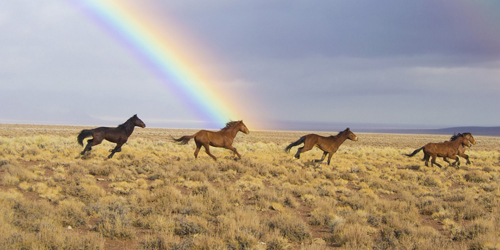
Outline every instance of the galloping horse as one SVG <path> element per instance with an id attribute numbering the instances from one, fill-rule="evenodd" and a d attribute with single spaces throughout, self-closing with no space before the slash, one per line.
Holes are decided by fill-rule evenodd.
<path id="1" fill-rule="evenodd" d="M 469 161 L 469 156 L 466 154 L 465 153 L 466 148 L 465 148 L 464 144 L 460 144 L 458 150 L 458 156 L 462 157 L 462 158 L 466 159 L 466 165 L 471 164 L 470 159 Z M 474 138 L 471 133 L 463 133 L 463 136 L 473 145 L 477 144 Z M 461 136 L 460 132 L 459 134 L 452 136 L 450 140 L 452 140 L 457 139 L 454 137 Z M 461 162 L 455 161 L 456 162 L 452 163 L 453 167 L 457 162 L 459 163 Z M 444 158 L 446 158 L 445 156 Z M 446 162 L 446 159 L 445 160 Z"/>
<path id="2" fill-rule="evenodd" d="M 472 137 L 471 133 L 467 133 L 461 134 L 460 133 L 451 137 L 450 141 L 446 141 L 441 143 L 429 143 L 410 154 L 405 154 L 406 156 L 411 157 L 415 155 L 423 149 L 424 155 L 425 165 L 428 166 L 428 162 L 430 157 L 432 157 L 431 163 L 431 167 L 435 164 L 441 168 L 442 166 L 436 162 L 436 157 L 442 157 L 450 166 L 458 163 L 458 167 L 460 164 L 458 155 L 461 154 L 459 150 L 461 146 L 466 146 L 470 147 L 472 144 L 468 138 Z M 455 162 L 452 164 L 446 159 L 449 158 L 455 159 Z M 471 137 L 466 136 L 467 134 Z M 462 150 L 465 151 L 465 149 Z"/>
<path id="3" fill-rule="evenodd" d="M 196 145 L 196 149 L 194 153 L 195 158 L 197 158 L 199 151 L 202 146 L 204 147 L 207 154 L 215 160 L 218 159 L 213 155 L 210 152 L 209 146 L 218 147 L 222 147 L 231 150 L 241 159 L 241 156 L 236 149 L 232 145 L 234 139 L 237 133 L 240 131 L 248 135 L 249 131 L 245 124 L 241 121 L 231 121 L 226 124 L 226 126 L 219 131 L 213 132 L 214 131 L 201 130 L 193 135 L 189 136 L 183 136 L 178 139 L 172 138 L 173 140 L 182 144 L 187 144 L 190 139 L 194 138 Z"/>
<path id="4" fill-rule="evenodd" d="M 112 153 L 107 157 L 111 159 L 116 152 L 121 152 L 121 148 L 123 144 L 127 142 L 128 138 L 132 133 L 134 131 L 134 127 L 137 126 L 144 128 L 146 127 L 145 123 L 136 116 L 138 115 L 135 115 L 130 118 L 124 123 L 115 128 L 105 127 L 99 127 L 94 129 L 88 130 L 82 130 L 78 136 L 78 140 L 79 144 L 83 146 L 83 140 L 88 137 L 92 136 L 93 138 L 88 140 L 88 142 L 81 154 L 82 155 L 91 150 L 93 146 L 100 144 L 104 139 L 117 144 L 115 148 L 109 151 Z"/>
<path id="5" fill-rule="evenodd" d="M 330 164 L 331 159 L 333 155 L 338 149 L 343 142 L 347 139 L 354 141 L 358 140 L 357 136 L 353 133 L 352 133 L 348 127 L 346 130 L 340 132 L 335 136 L 324 137 L 316 134 L 310 134 L 303 136 L 298 140 L 292 143 L 286 147 L 285 151 L 289 152 L 291 148 L 300 144 L 304 142 L 304 146 L 298 149 L 296 155 L 295 153 L 295 158 L 300 159 L 300 154 L 307 151 L 312 149 L 315 146 L 324 151 L 323 155 L 321 159 L 315 160 L 315 162 L 322 162 L 325 158 L 327 154 L 329 154 L 327 163 Z"/>

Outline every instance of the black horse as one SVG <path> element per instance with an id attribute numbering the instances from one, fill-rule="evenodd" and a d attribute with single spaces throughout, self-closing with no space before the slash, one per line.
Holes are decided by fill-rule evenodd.
<path id="1" fill-rule="evenodd" d="M 81 153 L 83 156 L 86 152 L 91 150 L 93 146 L 100 144 L 104 139 L 117 144 L 115 148 L 109 151 L 112 153 L 107 157 L 111 159 L 116 152 L 121 152 L 121 148 L 123 144 L 127 142 L 128 138 L 133 132 L 135 126 L 138 126 L 144 128 L 146 127 L 145 123 L 136 116 L 138 115 L 135 115 L 130 118 L 124 123 L 115 128 L 105 127 L 99 127 L 94 129 L 88 130 L 82 130 L 78 136 L 78 143 L 83 146 L 83 140 L 88 137 L 92 136 L 93 138 L 88 140 L 88 142 L 85 148 Z"/>

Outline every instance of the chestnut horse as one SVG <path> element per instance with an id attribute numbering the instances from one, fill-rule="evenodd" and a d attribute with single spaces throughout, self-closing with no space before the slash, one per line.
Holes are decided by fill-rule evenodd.
<path id="1" fill-rule="evenodd" d="M 469 161 L 469 156 L 466 154 L 465 153 L 466 148 L 465 148 L 464 144 L 461 144 L 458 149 L 458 156 L 462 157 L 462 158 L 466 159 L 466 165 L 471 164 L 470 159 Z M 463 133 L 465 139 L 469 140 L 472 145 L 474 145 L 477 143 L 471 133 Z M 452 140 L 456 139 L 455 136 L 459 136 L 462 134 L 458 134 L 451 137 L 453 138 L 449 139 Z M 452 163 L 453 167 L 457 162 L 459 163 L 458 161 L 454 161 L 456 162 Z M 445 156 L 444 158 L 446 158 Z M 446 162 L 446 159 L 445 160 Z"/>
<path id="2" fill-rule="evenodd" d="M 238 153 L 237 149 L 232 146 L 233 141 L 237 133 L 240 131 L 248 135 L 249 131 L 245 124 L 241 121 L 231 121 L 226 124 L 226 126 L 219 131 L 213 131 L 201 130 L 193 135 L 189 136 L 183 136 L 178 139 L 172 138 L 174 141 L 179 142 L 184 145 L 188 143 L 193 137 L 196 144 L 196 149 L 194 153 L 195 158 L 197 158 L 199 151 L 202 146 L 205 148 L 205 152 L 211 157 L 215 160 L 218 160 L 215 156 L 211 154 L 209 146 L 218 147 L 222 147 L 231 150 L 235 154 L 236 154 L 240 160 L 242 156 Z"/>
<path id="3" fill-rule="evenodd" d="M 138 115 L 135 115 L 130 118 L 124 123 L 115 128 L 105 127 L 99 127 L 94 129 L 88 130 L 82 130 L 77 138 L 79 144 L 83 146 L 83 140 L 88 137 L 92 136 L 93 138 L 88 140 L 88 142 L 81 154 L 82 155 L 91 150 L 93 146 L 100 144 L 104 140 L 106 140 L 117 144 L 115 148 L 109 151 L 112 153 L 107 157 L 111 159 L 116 152 L 121 152 L 121 148 L 123 144 L 127 142 L 128 138 L 132 133 L 134 131 L 134 127 L 137 126 L 144 128 L 146 127 L 145 123 L 136 116 Z"/>
<path id="4" fill-rule="evenodd" d="M 340 132 L 335 136 L 324 137 L 316 134 L 310 134 L 303 136 L 297 141 L 292 143 L 286 147 L 285 151 L 289 152 L 291 148 L 300 144 L 304 142 L 304 146 L 299 148 L 295 154 L 295 158 L 300 159 L 300 154 L 307 151 L 312 149 L 315 146 L 324 151 L 321 159 L 315 160 L 315 162 L 322 162 L 328 153 L 328 159 L 327 164 L 329 165 L 333 155 L 338 149 L 343 142 L 347 139 L 354 141 L 358 140 L 357 136 L 353 133 L 352 133 L 348 127 L 346 130 Z"/>
<path id="5" fill-rule="evenodd" d="M 472 144 L 468 138 L 472 137 L 471 133 L 467 133 L 461 134 L 460 133 L 451 137 L 450 141 L 446 141 L 441 143 L 429 143 L 410 154 L 405 154 L 406 156 L 411 157 L 415 155 L 423 149 L 424 155 L 425 165 L 428 166 L 428 160 L 432 157 L 431 163 L 431 167 L 435 164 L 441 168 L 442 166 L 436 162 L 436 157 L 441 157 L 451 166 L 452 164 L 446 159 L 449 158 L 455 159 L 453 165 L 457 163 L 460 165 L 459 159 L 458 155 L 461 154 L 459 150 L 461 146 L 466 146 L 470 147 Z M 465 151 L 465 148 L 461 150 Z M 471 135 L 469 136 L 465 135 Z"/>

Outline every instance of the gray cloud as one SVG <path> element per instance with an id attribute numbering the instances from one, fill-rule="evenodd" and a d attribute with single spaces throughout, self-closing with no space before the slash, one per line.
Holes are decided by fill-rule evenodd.
<path id="1" fill-rule="evenodd" d="M 142 3 L 145 8 L 174 21 L 196 42 L 221 59 L 205 67 L 211 71 L 230 72 L 231 77 L 219 83 L 231 89 L 234 94 L 250 99 L 247 106 L 260 105 L 262 119 L 275 120 L 300 121 L 407 124 L 439 126 L 478 125 L 499 125 L 500 117 L 490 115 L 498 111 L 500 90 L 497 83 L 500 67 L 500 33 L 498 26 L 500 2 L 494 1 L 403 1 L 317 1 L 313 3 L 300 1 L 186 1 L 168 1 L 162 2 L 147 0 Z M 27 122 L 87 124 L 125 119 L 134 113 L 163 125 L 179 127 L 198 126 L 196 118 L 178 96 L 172 93 L 138 57 L 70 2 L 21 0 L 0 2 L 0 27 L 4 35 L 0 39 L 0 105 L 10 108 L 0 110 L 0 122 L 22 121 Z M 254 93 L 251 97 L 241 93 Z"/>

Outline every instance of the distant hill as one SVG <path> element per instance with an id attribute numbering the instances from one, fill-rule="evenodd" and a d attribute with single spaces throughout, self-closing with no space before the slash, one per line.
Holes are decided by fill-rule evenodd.
<path id="1" fill-rule="evenodd" d="M 469 132 L 478 136 L 500 136 L 500 126 L 492 127 L 470 126 L 441 128 L 419 127 L 416 128 L 412 125 L 399 125 L 377 124 L 346 123 L 311 122 L 284 121 L 275 122 L 276 130 L 310 131 L 326 131 L 333 132 L 340 131 L 348 127 L 350 127 L 354 132 L 375 133 L 388 133 L 411 134 L 428 134 L 451 135 L 457 133 Z"/>
<path id="2" fill-rule="evenodd" d="M 471 126 L 466 127 L 454 127 L 435 129 L 406 129 L 402 128 L 392 129 L 376 129 L 378 128 L 373 129 L 365 128 L 360 131 L 361 132 L 387 133 L 391 133 L 414 134 L 427 134 L 450 135 L 460 133 L 469 132 L 477 136 L 500 136 L 500 126 L 496 127 L 487 127 Z"/>
<path id="3" fill-rule="evenodd" d="M 474 126 L 470 127 L 455 127 L 439 129 L 435 130 L 437 132 L 435 133 L 446 134 L 450 134 L 468 132 L 472 133 L 473 135 L 492 136 L 500 136 L 500 126 L 496 127 L 483 127 Z"/>

